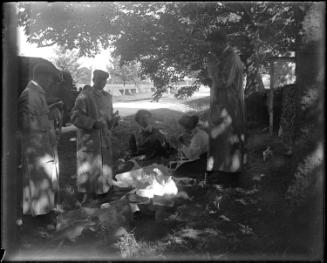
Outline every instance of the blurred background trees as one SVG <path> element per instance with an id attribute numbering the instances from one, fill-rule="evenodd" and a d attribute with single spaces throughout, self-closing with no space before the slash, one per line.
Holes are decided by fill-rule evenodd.
<path id="1" fill-rule="evenodd" d="M 127 84 L 133 84 L 137 87 L 141 80 L 140 64 L 139 63 L 134 61 L 123 63 L 121 63 L 120 57 L 114 57 L 112 62 L 112 66 L 107 67 L 107 71 L 109 72 L 110 76 L 110 78 L 109 83 L 118 84 L 123 84 L 124 86 Z"/>

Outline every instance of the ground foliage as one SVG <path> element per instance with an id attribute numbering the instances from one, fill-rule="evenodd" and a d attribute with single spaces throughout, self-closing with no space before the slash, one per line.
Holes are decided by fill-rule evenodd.
<path id="1" fill-rule="evenodd" d="M 259 127 L 253 127 L 249 130 L 249 138 L 247 142 L 248 164 L 242 176 L 240 188 L 222 188 L 218 185 L 205 185 L 193 182 L 178 184 L 179 192 L 184 194 L 175 207 L 157 211 L 145 206 L 141 207 L 143 215 L 132 220 L 129 227 L 125 225 L 123 231 L 118 224 L 125 221 L 118 218 L 120 207 L 103 218 L 111 218 L 96 227 L 98 221 L 86 220 L 85 213 L 76 217 L 72 216 L 79 208 L 76 196 L 75 173 L 76 151 L 76 136 L 73 132 L 64 135 L 59 145 L 60 169 L 61 201 L 68 217 L 75 220 L 73 224 L 58 234 L 47 227 L 27 225 L 22 231 L 22 245 L 26 251 L 36 249 L 43 253 L 55 253 L 59 256 L 62 250 L 69 250 L 71 254 L 83 250 L 90 250 L 104 257 L 128 259 L 202 259 L 206 260 L 241 259 L 252 257 L 256 259 L 282 259 L 286 260 L 297 258 L 316 259 L 319 255 L 321 226 L 317 220 L 323 215 L 311 207 L 296 211 L 296 219 L 293 212 L 290 216 L 286 200 L 289 183 L 295 178 L 294 174 L 298 161 L 298 156 L 286 156 L 283 141 L 275 135 L 271 137 Z M 124 156 L 124 152 L 128 146 L 126 142 L 129 135 L 136 127 L 133 118 L 129 116 L 124 118 L 121 127 L 117 127 L 113 134 L 114 149 L 119 148 L 114 155 L 116 160 Z M 169 134 L 178 133 L 177 124 L 173 121 L 180 115 L 158 111 L 153 111 L 154 118 L 158 120 L 156 125 Z M 187 102 L 199 113 L 202 120 L 206 119 L 205 107 L 208 100 L 201 99 Z M 90 209 L 98 208 L 101 203 L 119 199 L 123 193 L 111 192 L 107 199 L 99 199 L 97 203 L 89 204 Z M 272 153 L 263 161 L 263 153 L 269 147 Z M 86 227 L 82 232 L 80 224 L 75 224 L 76 219 Z"/>

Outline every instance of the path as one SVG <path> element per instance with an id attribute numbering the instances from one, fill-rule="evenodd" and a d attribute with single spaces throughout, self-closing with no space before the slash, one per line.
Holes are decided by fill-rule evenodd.
<path id="1" fill-rule="evenodd" d="M 160 99 L 159 102 L 151 101 L 151 99 L 146 99 L 134 101 L 118 102 L 113 103 L 114 110 L 118 110 L 121 116 L 124 117 L 135 114 L 139 109 L 153 110 L 158 109 L 168 109 L 181 112 L 185 112 L 193 110 L 193 109 L 185 104 L 185 102 L 201 98 L 208 97 L 210 94 L 210 89 L 202 87 L 194 93 L 190 99 L 184 101 L 178 100 L 172 95 L 168 95 Z"/>
<path id="2" fill-rule="evenodd" d="M 133 115 L 140 109 L 152 110 L 157 109 L 174 109 L 175 111 L 186 112 L 190 110 L 191 110 L 191 108 L 181 103 L 177 103 L 172 101 L 172 99 L 167 100 L 165 98 L 158 102 L 152 102 L 151 99 L 142 100 L 133 102 L 134 101 L 128 102 L 118 102 L 113 104 L 114 110 L 118 110 L 121 117 L 125 117 L 128 116 Z"/>

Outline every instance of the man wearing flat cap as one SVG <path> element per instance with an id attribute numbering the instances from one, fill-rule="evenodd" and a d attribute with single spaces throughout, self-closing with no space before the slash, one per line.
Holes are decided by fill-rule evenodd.
<path id="1" fill-rule="evenodd" d="M 108 192 L 112 183 L 112 154 L 111 129 L 114 125 L 116 120 L 113 114 L 112 96 L 107 92 L 103 90 L 106 84 L 109 74 L 101 70 L 95 70 L 93 73 L 93 80 L 94 84 L 92 88 L 85 89 L 80 93 L 76 100 L 71 119 L 73 124 L 78 127 L 77 136 L 77 186 L 78 192 L 83 194 L 83 202 L 94 198 L 98 195 L 104 194 Z"/>
<path id="2" fill-rule="evenodd" d="M 53 123 L 49 119 L 49 108 L 47 104 L 47 97 L 50 88 L 58 78 L 60 72 L 51 63 L 40 62 L 33 67 L 33 78 L 22 92 L 19 98 L 19 129 L 20 127 L 22 145 L 23 195 L 23 214 L 35 216 L 46 215 L 50 215 L 52 210 L 56 208 L 56 202 L 55 198 L 58 188 L 58 171 L 56 165 L 56 159 L 53 141 L 55 140 L 53 132 L 54 127 L 52 127 Z"/>
<path id="3" fill-rule="evenodd" d="M 226 182 L 226 185 L 237 185 L 239 176 L 243 169 L 245 153 L 244 144 L 245 146 L 245 117 L 244 94 L 242 85 L 243 71 L 244 66 L 235 50 L 229 45 L 226 36 L 220 31 L 216 31 L 208 35 L 206 41 L 210 47 L 210 51 L 207 56 L 207 69 L 208 75 L 211 80 L 210 99 L 210 136 L 209 151 L 207 167 L 211 178 L 215 178 L 216 182 Z"/>

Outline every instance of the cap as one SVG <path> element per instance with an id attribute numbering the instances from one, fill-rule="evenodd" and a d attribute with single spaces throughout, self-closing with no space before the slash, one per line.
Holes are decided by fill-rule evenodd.
<path id="1" fill-rule="evenodd" d="M 94 78 L 105 79 L 107 79 L 109 77 L 109 73 L 106 72 L 101 70 L 94 70 L 93 75 Z"/>

